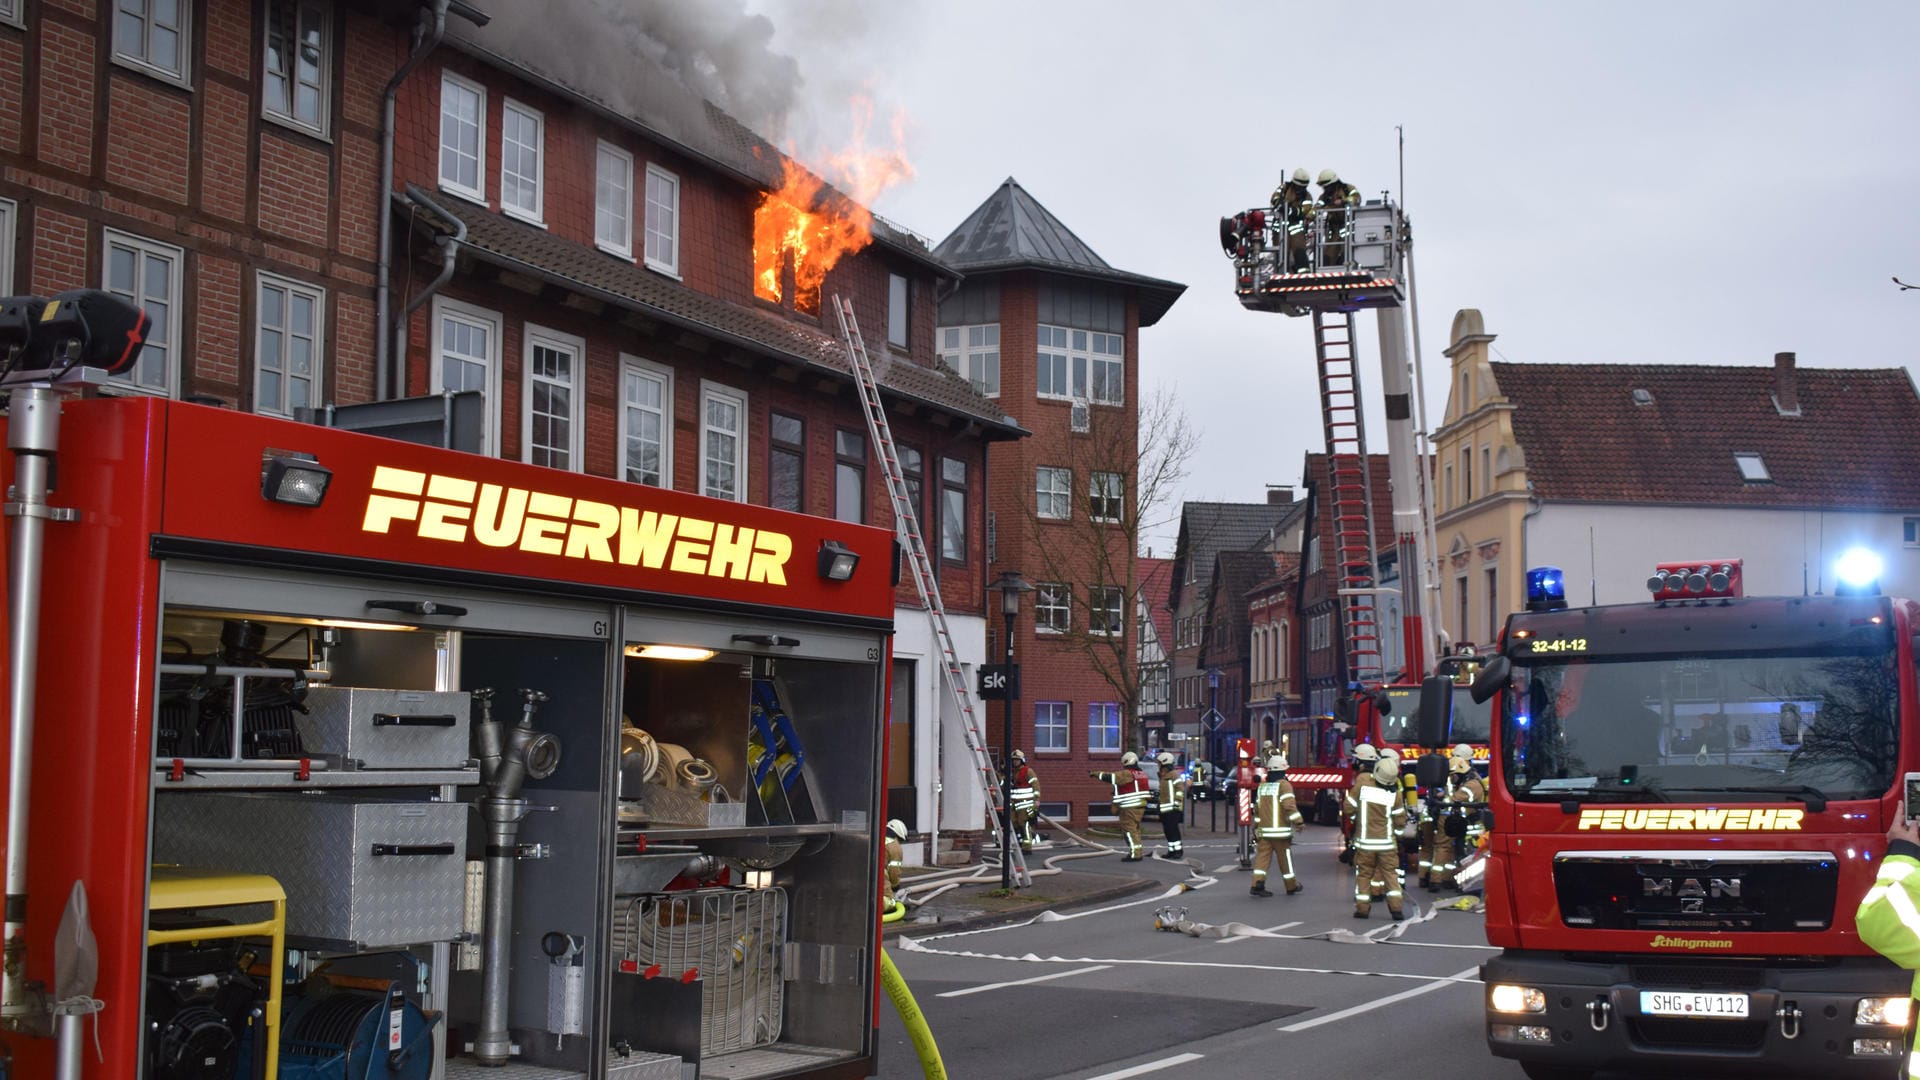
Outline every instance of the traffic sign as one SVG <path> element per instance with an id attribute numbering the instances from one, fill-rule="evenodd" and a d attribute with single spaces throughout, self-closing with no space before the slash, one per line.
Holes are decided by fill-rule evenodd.
<path id="1" fill-rule="evenodd" d="M 1225 722 L 1224 715 L 1213 709 L 1209 709 L 1202 717 L 1202 722 L 1206 724 L 1210 730 L 1217 731 Z"/>

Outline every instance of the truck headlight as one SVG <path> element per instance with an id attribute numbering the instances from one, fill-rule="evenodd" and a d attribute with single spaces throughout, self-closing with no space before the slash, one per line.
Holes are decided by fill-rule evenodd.
<path id="1" fill-rule="evenodd" d="M 1540 1013 L 1545 1011 L 1546 1001 L 1544 993 L 1537 988 L 1508 984 L 1496 984 L 1489 990 L 1489 1007 L 1497 1013 Z"/>
<path id="2" fill-rule="evenodd" d="M 1910 1022 L 1912 1001 L 1911 997 L 1864 998 L 1859 1001 L 1856 1010 L 1855 1023 L 1866 1025 L 1882 1025 L 1903 1028 Z"/>

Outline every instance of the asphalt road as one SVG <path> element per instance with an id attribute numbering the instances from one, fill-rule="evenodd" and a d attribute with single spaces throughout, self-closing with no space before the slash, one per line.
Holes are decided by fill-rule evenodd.
<path id="1" fill-rule="evenodd" d="M 1295 851 L 1304 891 L 1299 897 L 1250 897 L 1250 874 L 1235 870 L 1231 843 L 1225 839 L 1189 841 L 1188 850 L 1214 882 L 1169 899 L 1149 892 L 1136 899 L 1025 925 L 890 943 L 889 949 L 937 1037 L 948 1076 L 960 1078 L 1018 1077 L 1022 1080 L 1118 1080 L 1139 1076 L 1204 1076 L 1212 1080 L 1283 1076 L 1376 1080 L 1383 1075 L 1521 1080 L 1517 1064 L 1491 1057 L 1484 1044 L 1478 964 L 1489 955 L 1479 914 L 1429 909 L 1432 893 L 1410 892 L 1409 925 L 1391 942 L 1329 940 L 1328 935 L 1385 934 L 1391 925 L 1381 903 L 1367 923 L 1352 919 L 1351 873 L 1334 858 L 1334 829 L 1316 828 Z M 879 1076 L 892 1080 L 915 1080 L 923 1075 L 897 1014 L 883 1003 Z M 1155 910 L 1168 905 L 1186 908 L 1188 920 L 1217 927 L 1240 922 L 1256 933 L 1222 938 L 1156 931 Z M 1175 863 L 1078 860 L 1072 868 L 1153 875 L 1172 886 L 1186 877 Z"/>

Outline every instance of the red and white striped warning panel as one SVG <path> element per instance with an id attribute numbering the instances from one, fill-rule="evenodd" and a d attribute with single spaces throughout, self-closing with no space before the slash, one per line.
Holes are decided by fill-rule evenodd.
<path id="1" fill-rule="evenodd" d="M 1328 291 L 1381 287 L 1386 288 L 1396 288 L 1396 282 L 1390 278 L 1377 278 L 1362 280 L 1349 280 L 1320 284 L 1311 283 L 1309 275 L 1294 275 L 1286 277 L 1268 279 L 1262 290 L 1268 292 L 1289 292 Z"/>
<path id="2" fill-rule="evenodd" d="M 1286 777 L 1289 782 L 1296 786 L 1304 784 L 1323 784 L 1343 782 L 1346 778 L 1343 774 L 1328 772 L 1300 772 L 1289 770 Z"/>

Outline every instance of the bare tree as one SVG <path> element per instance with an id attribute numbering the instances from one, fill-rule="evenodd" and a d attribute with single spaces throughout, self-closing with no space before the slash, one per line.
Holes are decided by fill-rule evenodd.
<path id="1" fill-rule="evenodd" d="M 1178 517 L 1180 495 L 1199 437 L 1171 389 L 1162 385 L 1142 400 L 1135 426 L 1119 411 L 1093 409 L 1087 433 L 1066 436 L 1053 467 L 1066 471 L 1052 491 L 1038 490 L 1028 504 L 1026 528 L 1043 542 L 1032 545 L 1041 562 L 1028 575 L 1043 587 L 1034 597 L 1042 620 L 1063 601 L 1069 614 L 1056 639 L 1063 647 L 1079 654 L 1122 703 L 1121 746 L 1137 746 L 1141 689 L 1136 618 L 1144 584 L 1135 565 L 1144 538 Z M 1065 586 L 1065 596 L 1047 594 L 1047 584 Z"/>

